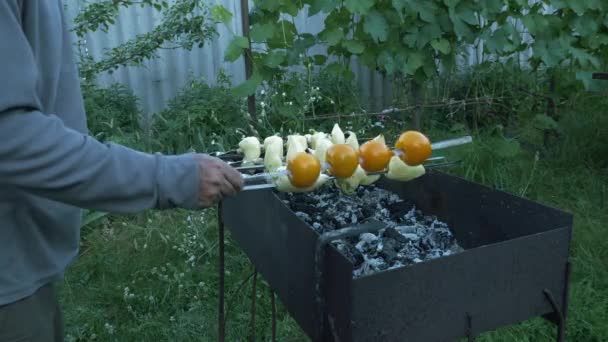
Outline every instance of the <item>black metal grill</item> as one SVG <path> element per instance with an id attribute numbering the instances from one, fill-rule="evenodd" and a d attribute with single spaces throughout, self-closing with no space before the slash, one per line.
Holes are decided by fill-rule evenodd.
<path id="1" fill-rule="evenodd" d="M 353 278 L 353 264 L 328 242 L 345 235 L 377 230 L 383 227 L 382 223 L 372 222 L 320 235 L 291 211 L 272 189 L 245 192 L 225 201 L 220 208 L 220 215 L 235 240 L 247 255 L 295 320 L 313 341 L 450 341 L 464 337 L 472 338 L 480 333 L 540 316 L 556 323 L 558 330 L 557 339 L 563 341 L 569 277 L 569 252 L 572 229 L 572 215 L 561 211 L 437 171 L 430 171 L 423 177 L 404 183 L 381 179 L 377 186 L 393 191 L 426 213 L 435 215 L 450 226 L 464 252 L 405 267 Z M 223 330 L 223 316 L 220 320 L 220 337 Z M 220 301 L 223 306 L 223 292 Z"/>

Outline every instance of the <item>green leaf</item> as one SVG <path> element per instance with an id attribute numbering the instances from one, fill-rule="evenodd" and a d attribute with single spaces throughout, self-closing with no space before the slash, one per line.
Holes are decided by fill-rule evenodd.
<path id="1" fill-rule="evenodd" d="M 420 33 L 419 42 L 418 48 L 422 48 L 428 43 L 432 40 L 441 38 L 442 34 L 441 28 L 437 26 L 439 25 L 433 24 L 426 24 L 420 29 Z"/>
<path id="2" fill-rule="evenodd" d="M 584 14 L 585 10 L 587 9 L 586 2 L 587 0 L 584 1 L 580 0 L 566 0 L 570 8 L 576 12 L 579 16 Z"/>
<path id="3" fill-rule="evenodd" d="M 212 16 L 215 21 L 221 22 L 225 24 L 227 24 L 231 21 L 232 17 L 232 13 L 225 8 L 224 6 L 220 5 L 214 5 L 211 10 Z"/>
<path id="4" fill-rule="evenodd" d="M 420 52 L 416 51 L 412 51 L 407 54 L 406 61 L 402 66 L 402 70 L 405 74 L 414 75 L 417 70 L 424 65 L 424 55 Z"/>
<path id="5" fill-rule="evenodd" d="M 377 60 L 377 64 L 380 68 L 384 69 L 387 73 L 387 74 L 391 75 L 396 71 L 396 67 L 394 59 L 392 55 L 386 50 L 382 50 L 378 56 Z"/>
<path id="6" fill-rule="evenodd" d="M 442 53 L 447 55 L 451 52 L 451 48 L 450 43 L 447 39 L 443 38 L 439 39 L 433 40 L 431 42 L 431 46 L 436 50 L 440 51 Z"/>
<path id="7" fill-rule="evenodd" d="M 262 84 L 263 80 L 262 75 L 258 72 L 254 71 L 252 75 L 249 79 L 233 88 L 232 91 L 235 97 L 244 97 L 255 94 L 258 87 Z"/>
<path id="8" fill-rule="evenodd" d="M 594 14 L 588 12 L 583 15 L 575 18 L 573 21 L 573 28 L 582 36 L 588 36 L 596 33 L 599 29 L 600 22 L 596 19 Z"/>
<path id="9" fill-rule="evenodd" d="M 374 0 L 345 0 L 344 3 L 345 6 L 348 10 L 349 11 L 354 14 L 363 14 L 363 15 L 367 14 L 374 4 Z"/>
<path id="10" fill-rule="evenodd" d="M 295 38 L 298 32 L 294 24 L 290 21 L 282 20 L 275 24 L 274 34 L 271 38 L 267 40 L 268 47 L 272 49 L 279 48 L 288 48 L 292 46 Z"/>
<path id="11" fill-rule="evenodd" d="M 370 35 L 374 41 L 379 42 L 387 41 L 386 40 L 388 36 L 388 25 L 385 19 L 379 12 L 374 10 L 369 13 L 365 18 L 364 25 L 364 31 Z"/>
<path id="12" fill-rule="evenodd" d="M 552 118 L 549 116 L 545 114 L 537 114 L 534 118 L 534 127 L 541 130 L 548 131 L 554 130 L 558 129 L 558 125 L 556 121 Z"/>
<path id="13" fill-rule="evenodd" d="M 552 40 L 548 42 L 543 40 L 539 40 L 533 43 L 533 52 L 535 56 L 540 58 L 544 64 L 548 67 L 553 67 L 557 65 L 565 58 L 565 54 L 560 45 L 560 42 L 556 40 Z"/>
<path id="14" fill-rule="evenodd" d="M 456 7 L 456 12 L 463 21 L 470 25 L 478 25 L 479 23 L 477 17 L 476 17 L 474 9 L 469 6 L 465 3 L 461 3 L 460 5 Z"/>
<path id="15" fill-rule="evenodd" d="M 363 52 L 365 47 L 364 46 L 361 42 L 354 40 L 346 40 L 342 42 L 342 44 L 350 53 L 355 54 L 359 54 Z"/>
<path id="16" fill-rule="evenodd" d="M 275 30 L 275 24 L 269 23 L 257 23 L 252 26 L 249 33 L 252 42 L 257 42 L 259 43 L 264 42 L 274 36 Z"/>
<path id="17" fill-rule="evenodd" d="M 225 60 L 232 62 L 236 61 L 243 54 L 243 50 L 249 47 L 249 43 L 247 38 L 242 36 L 235 36 L 230 42 L 227 47 L 225 53 Z"/>
<path id="18" fill-rule="evenodd" d="M 281 5 L 281 2 L 276 0 L 256 0 L 257 4 L 255 5 L 261 9 L 263 9 L 269 12 L 277 12 Z"/>
<path id="19" fill-rule="evenodd" d="M 263 64 L 269 67 L 274 68 L 278 67 L 281 63 L 283 63 L 286 57 L 286 52 L 282 51 L 271 51 L 263 57 Z"/>
<path id="20" fill-rule="evenodd" d="M 320 32 L 319 37 L 322 41 L 325 41 L 328 45 L 333 46 L 338 44 L 344 37 L 344 33 L 341 28 L 327 28 Z"/>
<path id="21" fill-rule="evenodd" d="M 437 5 L 432 1 L 408 0 L 404 0 L 406 7 L 411 9 L 415 14 L 420 16 L 420 19 L 429 23 L 436 23 L 437 21 L 436 13 L 438 9 Z"/>
<path id="22" fill-rule="evenodd" d="M 392 5 L 394 9 L 398 11 L 400 15 L 407 6 L 408 4 L 407 0 L 392 0 Z"/>
<path id="23" fill-rule="evenodd" d="M 299 2 L 295 1 L 281 1 L 280 3 L 279 10 L 292 16 L 297 16 L 300 10 L 298 6 Z"/>
<path id="24" fill-rule="evenodd" d="M 319 12 L 323 12 L 327 13 L 336 8 L 338 4 L 338 0 L 312 0 L 310 7 L 308 11 L 308 17 L 313 16 Z"/>
<path id="25" fill-rule="evenodd" d="M 589 64 L 595 68 L 599 68 L 600 66 L 600 62 L 598 58 L 590 54 L 584 50 L 582 49 L 576 48 L 572 48 L 571 50 L 574 57 L 579 64 L 584 68 L 590 66 Z"/>
<path id="26" fill-rule="evenodd" d="M 495 154 L 503 158 L 511 158 L 517 156 L 521 151 L 520 143 L 516 140 L 512 139 L 501 139 L 496 141 L 496 142 L 492 144 L 492 149 Z"/>
<path id="27" fill-rule="evenodd" d="M 318 55 L 314 55 L 313 58 L 314 64 L 318 65 L 322 65 L 326 63 L 327 59 L 327 57 L 326 55 L 316 54 Z"/>
<path id="28" fill-rule="evenodd" d="M 485 39 L 485 44 L 487 48 L 490 53 L 498 53 L 502 52 L 509 43 L 504 31 L 502 27 L 500 27 L 495 30 L 491 36 Z"/>
<path id="29" fill-rule="evenodd" d="M 586 90 L 592 92 L 608 92 L 608 81 L 604 80 L 595 80 L 592 76 L 593 72 L 580 71 L 576 73 L 576 79 L 582 82 Z"/>
<path id="30" fill-rule="evenodd" d="M 451 6 L 448 10 L 450 19 L 453 25 L 454 31 L 458 37 L 466 40 L 466 38 L 472 36 L 472 31 L 469 27 L 465 21 L 463 21 L 459 13 Z"/>

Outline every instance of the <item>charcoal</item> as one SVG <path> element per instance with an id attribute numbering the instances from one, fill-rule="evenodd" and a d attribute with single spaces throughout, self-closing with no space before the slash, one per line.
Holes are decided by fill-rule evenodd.
<path id="1" fill-rule="evenodd" d="M 389 227 L 384 230 L 383 236 L 388 239 L 388 238 L 393 239 L 400 243 L 404 244 L 408 242 L 408 238 L 400 233 L 394 228 L 393 227 Z"/>
<path id="2" fill-rule="evenodd" d="M 310 193 L 280 194 L 286 204 L 300 218 L 320 234 L 342 228 L 356 226 L 367 220 L 374 219 L 386 224 L 388 228 L 372 233 L 365 233 L 331 243 L 354 265 L 353 276 L 358 277 L 389 269 L 404 267 L 430 260 L 462 252 L 463 248 L 457 242 L 448 225 L 432 215 L 426 215 L 412 203 L 387 190 L 372 185 L 358 188 L 354 194 L 348 195 L 341 193 L 338 188 L 329 186 Z"/>

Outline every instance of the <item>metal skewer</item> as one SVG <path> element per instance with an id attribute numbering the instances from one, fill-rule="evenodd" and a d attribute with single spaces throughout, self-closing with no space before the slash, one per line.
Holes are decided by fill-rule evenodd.
<path id="1" fill-rule="evenodd" d="M 283 176 L 290 172 L 286 170 L 281 170 L 283 171 L 259 173 L 254 175 L 242 174 L 246 184 L 243 190 L 244 191 L 256 190 L 277 187 L 272 181 L 272 178 Z M 433 151 L 439 150 L 451 147 L 467 144 L 472 142 L 472 136 L 465 136 L 459 138 L 449 139 L 437 142 L 431 145 Z M 449 162 L 440 162 L 432 163 L 435 161 L 444 160 L 445 156 L 435 156 L 427 159 L 427 160 L 423 165 L 427 168 L 431 169 L 441 167 L 453 165 L 461 161 Z M 264 169 L 265 165 L 256 163 L 259 162 L 263 162 L 263 158 L 259 158 L 253 162 L 257 164 L 236 167 L 234 168 L 241 172 Z M 377 175 L 384 175 L 389 171 L 385 170 L 385 171 L 369 173 L 367 174 L 368 176 Z M 239 163 L 243 161 L 232 161 L 228 163 L 232 165 Z M 329 180 L 335 179 L 336 178 L 330 175 Z M 255 183 L 266 181 L 266 183 L 257 184 Z"/>
<path id="2" fill-rule="evenodd" d="M 263 189 L 276 188 L 276 184 L 272 183 L 264 183 L 260 184 L 245 185 L 242 191 L 248 191 L 259 190 Z M 438 163 L 435 163 L 425 166 L 425 168 L 430 169 L 455 165 L 461 162 L 460 160 L 455 161 Z M 248 179 L 253 179 L 257 180 L 264 179 L 271 176 L 267 173 L 265 174 L 261 174 L 245 178 L 246 184 Z M 380 172 L 373 172 L 367 173 L 368 176 L 381 175 L 385 175 L 389 171 L 382 171 Z M 332 180 L 337 178 L 333 176 L 329 176 L 327 180 Z M 262 175 L 265 177 L 254 178 Z M 274 174 L 281 174 L 279 171 Z"/>

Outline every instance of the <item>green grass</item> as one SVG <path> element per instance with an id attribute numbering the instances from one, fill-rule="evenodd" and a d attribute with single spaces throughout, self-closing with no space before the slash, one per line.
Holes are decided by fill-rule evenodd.
<path id="1" fill-rule="evenodd" d="M 217 265 L 218 259 L 216 211 L 212 209 L 203 212 L 169 211 L 149 211 L 140 215 L 122 216 L 108 216 L 84 228 L 81 255 L 76 263 L 70 268 L 62 285 L 62 299 L 69 341 L 215 341 L 217 337 Z M 561 128 L 563 136 L 551 142 L 548 149 L 540 151 L 537 158 L 534 150 L 520 148 L 519 144 L 487 129 L 476 136 L 474 145 L 456 149 L 452 154 L 464 158 L 462 165 L 449 171 L 465 178 L 566 210 L 575 215 L 572 255 L 573 269 L 567 330 L 570 341 L 608 341 L 608 235 L 605 224 L 608 220 L 608 174 L 607 133 L 608 120 L 601 109 L 608 105 L 605 100 L 566 113 Z M 228 237 L 226 259 L 227 341 L 248 341 L 251 298 L 251 282 L 248 278 L 254 270 L 247 258 Z M 555 327 L 538 318 L 483 334 L 479 341 L 554 341 Z M 266 283 L 258 277 L 256 333 L 257 341 L 270 340 L 270 296 Z M 308 341 L 278 301 L 278 341 Z M 517 141 L 531 141 L 529 132 L 516 133 Z M 447 134 L 433 131 L 436 137 Z M 580 119 L 580 113 L 585 113 L 584 121 Z"/>

